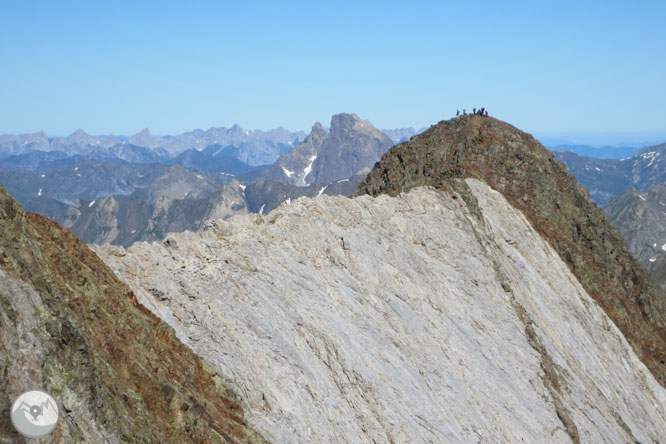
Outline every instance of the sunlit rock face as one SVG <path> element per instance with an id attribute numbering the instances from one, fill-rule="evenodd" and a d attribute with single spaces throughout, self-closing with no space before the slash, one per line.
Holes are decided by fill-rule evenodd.
<path id="1" fill-rule="evenodd" d="M 141 302 L 173 327 L 180 338 L 227 380 L 239 398 L 249 424 L 274 443 L 393 442 L 663 442 L 666 437 L 666 392 L 636 356 L 622 334 L 580 284 L 556 252 L 506 199 L 481 181 L 457 179 L 455 191 L 420 187 L 394 197 L 321 197 L 297 200 L 266 215 L 248 215 L 208 223 L 202 231 L 169 235 L 163 243 L 137 243 L 128 249 L 110 246 L 93 248 L 129 284 Z"/>

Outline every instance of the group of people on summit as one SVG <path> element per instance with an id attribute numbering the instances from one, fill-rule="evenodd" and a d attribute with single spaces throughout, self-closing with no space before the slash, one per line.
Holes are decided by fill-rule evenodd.
<path id="1" fill-rule="evenodd" d="M 473 108 L 473 112 L 472 115 L 478 115 L 488 117 L 488 111 L 483 107 L 478 110 L 475 108 Z M 465 109 L 463 109 L 462 114 L 463 116 L 467 115 L 467 113 Z M 460 116 L 461 114 L 460 110 L 457 110 L 456 117 Z"/>

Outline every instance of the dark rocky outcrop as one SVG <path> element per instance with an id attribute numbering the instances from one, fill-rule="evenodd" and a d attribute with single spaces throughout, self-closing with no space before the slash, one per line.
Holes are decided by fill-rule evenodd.
<path id="1" fill-rule="evenodd" d="M 54 394 L 61 404 L 62 417 L 48 442 L 131 442 L 144 443 L 261 442 L 262 438 L 248 428 L 234 394 L 216 374 L 179 341 L 172 329 L 139 303 L 130 289 L 116 278 L 112 271 L 72 233 L 48 219 L 33 213 L 26 213 L 0 186 L 0 357 L 0 373 L 3 383 L 0 387 L 0 442 L 25 442 L 10 425 L 8 410 L 12 398 L 28 388 L 41 387 Z"/>
<path id="2" fill-rule="evenodd" d="M 355 193 L 375 196 L 381 194 L 395 195 L 421 185 L 428 185 L 450 191 L 457 186 L 454 178 L 478 178 L 503 194 L 511 204 L 522 211 L 534 227 L 553 247 L 586 289 L 621 330 L 640 358 L 662 385 L 666 386 L 666 300 L 628 250 L 621 236 L 611 225 L 600 208 L 591 201 L 586 191 L 554 156 L 531 136 L 500 120 L 477 116 L 466 116 L 441 122 L 410 141 L 394 147 L 377 163 Z M 465 198 L 464 189 L 455 193 Z"/>

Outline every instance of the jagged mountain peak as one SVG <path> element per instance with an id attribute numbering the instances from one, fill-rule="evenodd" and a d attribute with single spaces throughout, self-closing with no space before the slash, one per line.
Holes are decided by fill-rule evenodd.
<path id="1" fill-rule="evenodd" d="M 306 137 L 304 140 L 304 143 L 314 143 L 318 144 L 328 135 L 324 129 L 320 122 L 316 122 L 313 126 L 310 133 Z"/>
<path id="2" fill-rule="evenodd" d="M 666 386 L 666 300 L 628 250 L 621 236 L 610 224 L 601 209 L 591 202 L 586 191 L 551 153 L 530 135 L 505 122 L 493 118 L 474 115 L 442 121 L 409 141 L 393 147 L 376 165 L 357 190 L 356 195 L 399 194 L 417 186 L 428 185 L 445 190 L 453 190 L 452 179 L 473 177 L 483 181 L 502 194 L 517 208 L 525 214 L 533 225 L 550 243 L 583 285 L 605 310 L 625 335 L 641 359 L 662 384 Z"/>

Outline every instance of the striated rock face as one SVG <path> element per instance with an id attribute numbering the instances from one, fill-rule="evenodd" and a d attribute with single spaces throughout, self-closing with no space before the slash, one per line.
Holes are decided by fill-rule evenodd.
<path id="1" fill-rule="evenodd" d="M 228 376 L 251 425 L 269 439 L 277 443 L 468 442 L 657 442 L 666 439 L 666 392 L 638 358 L 622 334 L 574 276 L 560 256 L 534 229 L 526 217 L 485 184 L 473 179 L 449 181 L 457 191 L 441 191 L 421 186 L 398 196 L 300 199 L 267 215 L 249 215 L 208 223 L 201 232 L 172 234 L 162 243 L 137 243 L 127 250 L 114 246 L 94 247 L 98 253 L 134 290 L 139 300 L 174 327 L 179 337 L 218 372 Z"/>
<path id="2" fill-rule="evenodd" d="M 20 206 L 0 186 L 0 357 L 0 443 L 21 443 L 26 441 L 14 431 L 9 418 L 11 400 L 25 390 L 43 387 L 58 399 L 62 416 L 57 427 L 49 437 L 36 442 L 72 443 L 141 443 L 262 442 L 261 437 L 248 428 L 234 394 L 216 374 L 179 341 L 171 328 L 138 303 L 134 295 L 101 260 L 70 232 L 41 216 L 23 212 Z"/>
<path id="3" fill-rule="evenodd" d="M 531 136 L 500 120 L 476 116 L 468 116 L 441 122 L 407 142 L 395 147 L 381 159 L 359 187 L 357 194 L 379 195 L 384 193 L 394 195 L 417 186 L 428 185 L 449 190 L 453 178 L 478 178 L 505 196 L 510 203 L 523 212 L 534 228 L 547 240 L 589 293 L 603 308 L 624 334 L 640 358 L 662 384 L 666 386 L 666 298 L 657 289 L 647 274 L 629 252 L 621 236 L 611 225 L 601 210 L 589 198 L 587 193 L 566 170 L 563 164 Z"/>

